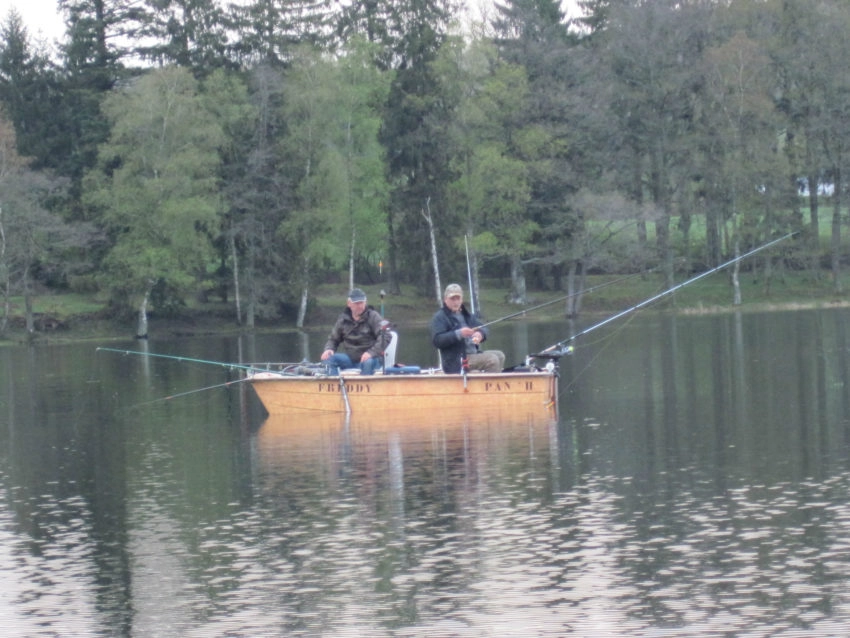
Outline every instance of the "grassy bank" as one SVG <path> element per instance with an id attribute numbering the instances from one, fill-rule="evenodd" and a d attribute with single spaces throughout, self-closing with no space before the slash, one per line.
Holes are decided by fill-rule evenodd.
<path id="1" fill-rule="evenodd" d="M 748 273 L 741 276 L 742 306 L 733 306 L 729 273 L 724 271 L 713 274 L 661 298 L 640 312 L 671 311 L 685 313 L 727 312 L 732 310 L 758 311 L 850 305 L 850 293 L 834 294 L 831 279 L 826 273 L 815 279 L 810 273 L 787 273 L 772 280 L 769 285 Z M 33 307 L 37 317 L 36 341 L 47 342 L 123 338 L 135 336 L 136 322 L 118 323 L 104 318 L 105 303 L 96 297 L 76 294 L 38 296 Z M 666 288 L 660 275 L 628 277 L 602 276 L 589 277 L 587 285 L 592 291 L 583 297 L 582 313 L 587 316 L 602 317 L 624 310 L 662 293 Z M 508 281 L 491 280 L 482 282 L 479 311 L 488 322 L 519 313 L 513 320 L 563 319 L 565 306 L 565 293 L 561 291 L 528 289 L 528 305 L 520 306 L 508 303 Z M 159 317 L 154 308 L 150 315 L 149 330 L 150 335 L 173 336 L 238 333 L 241 329 L 235 322 L 233 306 L 219 303 L 197 304 L 188 307 L 177 317 Z M 411 287 L 403 287 L 402 294 L 380 297 L 381 284 L 362 284 L 371 305 L 384 312 L 385 316 L 400 326 L 425 325 L 439 305 L 434 294 L 423 296 Z M 308 326 L 318 329 L 329 329 L 344 304 L 348 287 L 341 285 L 324 285 L 318 289 L 308 319 Z M 28 341 L 24 325 L 22 300 L 16 299 L 13 303 L 9 329 L 3 341 L 8 344 Z M 295 328 L 290 322 L 262 322 L 257 327 L 257 331 L 273 331 Z M 850 291 L 850 274 L 842 284 L 842 290 Z"/>

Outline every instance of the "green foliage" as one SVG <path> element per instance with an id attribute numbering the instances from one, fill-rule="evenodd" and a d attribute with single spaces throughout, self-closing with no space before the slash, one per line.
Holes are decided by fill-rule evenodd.
<path id="1" fill-rule="evenodd" d="M 388 76 L 377 71 L 370 63 L 372 46 L 354 41 L 347 55 L 336 59 L 327 58 L 311 50 L 302 50 L 290 74 L 290 93 L 285 105 L 288 133 L 282 142 L 294 172 L 298 173 L 295 205 L 278 229 L 292 248 L 309 264 L 320 264 L 337 271 L 345 265 L 352 253 L 356 256 L 380 254 L 385 239 L 388 187 L 384 174 L 384 152 L 377 139 L 381 121 L 377 109 L 387 96 Z"/>
<path id="2" fill-rule="evenodd" d="M 218 151 L 224 141 L 221 126 L 206 107 L 197 83 L 186 70 L 167 68 L 145 75 L 130 86 L 111 95 L 103 109 L 113 125 L 110 140 L 101 147 L 99 167 L 87 176 L 86 202 L 99 212 L 98 218 L 114 239 L 115 244 L 105 262 L 104 285 L 124 296 L 141 299 L 155 282 L 164 281 L 184 295 L 188 293 L 192 282 L 202 274 L 214 254 L 209 235 L 217 226 L 222 207 L 217 191 Z"/>
<path id="3" fill-rule="evenodd" d="M 786 230 L 809 226 L 808 267 L 831 261 L 835 282 L 850 259 L 846 245 L 845 176 L 850 135 L 847 27 L 850 8 L 837 0 L 701 2 L 584 1 L 586 38 L 570 32 L 558 3 L 552 0 L 506 0 L 496 8 L 486 38 L 451 31 L 453 4 L 440 0 L 398 0 L 337 5 L 259 0 L 228 7 L 206 0 L 135 3 L 62 0 L 69 34 L 57 60 L 35 46 L 14 13 L 0 26 L 0 105 L 17 132 L 17 149 L 36 173 L 51 169 L 70 180 L 69 194 L 53 188 L 36 207 L 72 222 L 77 247 L 63 253 L 71 269 L 85 278 L 104 260 L 101 280 L 113 302 L 132 305 L 153 286 L 164 292 L 156 302 L 174 307 L 210 282 L 239 284 L 253 314 L 271 317 L 328 279 L 383 258 L 392 279 L 429 290 L 432 276 L 426 207 L 433 221 L 439 261 L 448 274 L 464 270 L 464 235 L 490 275 L 510 272 L 520 293 L 523 266 L 532 265 L 539 279 L 561 287 L 564 273 L 590 268 L 628 271 L 665 264 L 667 276 L 728 257 L 738 239 L 747 244 Z M 796 191 L 800 179 L 836 185 L 836 196 L 802 199 Z M 44 284 L 61 281 L 56 252 L 46 251 L 36 261 Z M 816 243 L 826 203 L 830 204 L 829 242 Z M 128 68 L 140 52 L 151 61 L 179 66 Z M 97 223 L 107 241 L 94 243 L 83 221 Z M 54 180 L 47 172 L 20 183 Z"/>

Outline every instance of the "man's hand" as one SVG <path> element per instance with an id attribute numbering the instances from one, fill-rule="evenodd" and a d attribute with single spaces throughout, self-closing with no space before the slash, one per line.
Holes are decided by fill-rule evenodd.
<path id="1" fill-rule="evenodd" d="M 372 358 L 372 356 L 368 351 L 363 353 L 361 357 L 360 362 L 363 363 L 367 361 Z"/>
<path id="2" fill-rule="evenodd" d="M 334 351 L 329 349 L 324 351 L 321 355 L 321 360 L 326 360 L 331 357 L 334 353 Z"/>

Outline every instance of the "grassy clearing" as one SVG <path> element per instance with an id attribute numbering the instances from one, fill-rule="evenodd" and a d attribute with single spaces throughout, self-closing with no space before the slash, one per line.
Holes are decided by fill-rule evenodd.
<path id="1" fill-rule="evenodd" d="M 807 272 L 787 272 L 774 276 L 769 283 L 751 273 L 740 273 L 742 305 L 734 308 L 729 270 L 722 270 L 684 287 L 648 306 L 652 310 L 671 310 L 689 313 L 771 309 L 828 306 L 850 301 L 850 294 L 834 294 L 831 278 L 824 273 L 817 279 Z M 587 288 L 599 288 L 583 296 L 582 311 L 588 314 L 614 314 L 663 293 L 666 289 L 663 277 L 660 273 L 626 278 L 619 276 L 589 276 Z M 384 302 L 385 315 L 395 321 L 406 323 L 426 323 L 439 306 L 434 295 L 425 299 L 406 286 L 401 296 L 386 296 Z M 481 313 L 489 321 L 516 313 L 524 309 L 508 302 L 508 291 L 502 282 L 483 282 L 480 294 Z M 548 304 L 523 316 L 528 319 L 559 319 L 564 317 L 565 293 L 561 291 L 529 290 L 527 308 Z M 321 288 L 318 300 L 322 320 L 331 321 L 344 305 L 347 289 L 338 286 Z M 380 310 L 380 286 L 362 286 L 369 296 L 369 303 Z M 850 272 L 842 280 L 843 290 L 850 290 Z M 679 277 L 678 283 L 686 281 L 686 277 Z"/>

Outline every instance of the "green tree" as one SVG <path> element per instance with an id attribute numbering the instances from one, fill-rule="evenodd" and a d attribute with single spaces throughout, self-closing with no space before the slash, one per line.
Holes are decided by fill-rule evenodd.
<path id="1" fill-rule="evenodd" d="M 0 25 L 0 106 L 15 128 L 18 152 L 29 158 L 33 169 L 56 167 L 61 160 L 61 153 L 57 152 L 56 139 L 65 135 L 61 128 L 64 120 L 62 112 L 57 112 L 56 105 L 62 99 L 60 78 L 55 67 L 46 52 L 37 50 L 32 43 L 19 14 L 11 10 Z"/>
<path id="2" fill-rule="evenodd" d="M 526 267 L 535 263 L 537 270 L 547 269 L 562 259 L 560 245 L 564 231 L 571 225 L 564 219 L 573 215 L 567 205 L 570 195 L 578 189 L 572 165 L 575 160 L 572 140 L 575 116 L 571 94 L 576 91 L 578 77 L 573 61 L 576 40 L 568 33 L 568 23 L 559 3 L 553 0 L 509 0 L 503 4 L 497 4 L 497 15 L 493 22 L 499 56 L 506 63 L 524 68 L 528 86 L 524 104 L 504 126 L 510 143 L 511 157 L 525 164 L 529 189 L 529 198 L 524 217 L 541 231 L 524 239 L 525 256 L 514 255 L 511 260 L 513 288 L 512 297 L 516 303 L 525 303 Z"/>
<path id="3" fill-rule="evenodd" d="M 728 207 L 726 218 L 731 228 L 732 244 L 735 256 L 740 255 L 743 246 L 765 241 L 774 229 L 765 223 L 759 214 L 773 209 L 764 203 L 774 197 L 773 181 L 769 176 L 776 173 L 776 145 L 772 138 L 778 127 L 770 94 L 769 59 L 755 42 L 740 31 L 725 43 L 707 50 L 705 55 L 706 105 L 706 120 L 711 121 L 710 134 L 714 151 L 711 159 L 718 172 L 715 179 L 726 187 L 724 197 Z M 741 304 L 738 261 L 732 269 L 733 304 Z"/>
<path id="4" fill-rule="evenodd" d="M 111 301 L 123 310 L 132 304 L 144 308 L 151 294 L 158 293 L 160 310 L 166 311 L 181 303 L 197 281 L 204 278 L 209 264 L 216 262 L 211 237 L 218 228 L 221 203 L 218 190 L 219 150 L 223 143 L 222 126 L 206 106 L 198 84 L 186 69 L 168 67 L 145 75 L 132 84 L 111 95 L 104 104 L 104 111 L 111 124 L 110 140 L 100 148 L 98 166 L 87 175 L 85 185 L 85 202 L 97 211 L 97 218 L 112 238 L 113 245 L 104 263 L 103 285 L 109 290 Z"/>
<path id="5" fill-rule="evenodd" d="M 522 261 L 533 249 L 532 239 L 539 228 L 528 210 L 531 194 L 529 156 L 537 153 L 542 132 L 524 119 L 530 97 L 525 68 L 498 60 L 495 49 L 479 42 L 468 48 L 460 43 L 450 42 L 441 51 L 440 76 L 449 93 L 459 93 L 458 104 L 447 141 L 452 154 L 452 173 L 457 176 L 448 192 L 448 205 L 460 215 L 465 233 L 471 238 L 471 268 L 475 274 L 472 295 L 478 290 L 478 257 L 508 266 L 511 275 L 512 289 L 511 299 L 518 304 L 525 302 L 525 281 L 522 275 Z"/>
<path id="6" fill-rule="evenodd" d="M 371 62 L 377 47 L 359 39 L 353 39 L 349 44 L 349 52 L 335 64 L 337 89 L 329 132 L 331 136 L 331 148 L 338 153 L 344 176 L 343 210 L 347 219 L 349 267 L 349 286 L 355 287 L 355 263 L 373 263 L 385 252 L 387 229 L 387 206 L 389 191 L 385 173 L 385 152 L 378 139 L 382 121 L 380 115 L 387 96 L 392 73 L 379 71 Z"/>
<path id="7" fill-rule="evenodd" d="M 26 330 L 32 336 L 36 328 L 33 307 L 37 270 L 42 277 L 51 276 L 61 279 L 71 265 L 65 258 L 69 252 L 87 245 L 91 240 L 87 227 L 81 224 L 70 225 L 48 210 L 49 199 L 61 196 L 67 180 L 51 176 L 47 171 L 32 171 L 17 153 L 14 129 L 8 121 L 0 117 L 0 296 L 2 300 L 2 315 L 0 319 L 0 335 L 7 330 L 11 296 L 18 293 L 24 297 Z"/>
<path id="8" fill-rule="evenodd" d="M 253 134 L 257 119 L 256 105 L 251 102 L 247 86 L 241 75 L 219 69 L 213 72 L 203 83 L 202 97 L 205 107 L 222 129 L 223 141 L 219 149 L 220 159 L 220 177 L 223 205 L 226 212 L 217 233 L 213 233 L 213 242 L 218 254 L 219 267 L 212 273 L 209 290 L 216 290 L 223 301 L 227 300 L 232 286 L 236 320 L 241 325 L 243 321 L 240 270 L 241 251 L 237 250 L 237 238 L 239 234 L 236 222 L 240 194 L 239 185 L 243 183 L 250 166 L 249 156 L 253 145 Z M 253 328 L 253 313 L 251 324 Z"/>
<path id="9" fill-rule="evenodd" d="M 143 5 L 135 8 L 132 15 L 136 37 L 134 44 L 134 52 L 143 59 L 161 65 L 175 64 L 192 70 L 197 77 L 203 76 L 215 69 L 230 65 L 227 55 L 228 34 L 227 30 L 230 25 L 221 6 L 214 0 L 169 0 L 162 2 L 155 0 L 144 0 Z"/>
<path id="10" fill-rule="evenodd" d="M 290 63 L 296 49 L 304 44 L 323 50 L 333 49 L 333 33 L 339 12 L 337 5 L 327 0 L 253 0 L 249 2 L 231 5 L 228 19 L 236 36 L 228 48 L 234 60 L 243 64 L 256 65 L 285 66 Z"/>
<path id="11" fill-rule="evenodd" d="M 390 293 L 399 293 L 401 279 L 415 282 L 422 291 L 427 290 L 431 269 L 430 241 L 428 223 L 423 215 L 427 203 L 437 227 L 444 233 L 440 244 L 450 249 L 457 232 L 457 221 L 446 207 L 445 192 L 452 179 L 446 147 L 443 143 L 455 105 L 441 92 L 442 88 L 433 65 L 439 50 L 445 40 L 453 9 L 451 3 L 444 0 L 393 0 L 389 28 L 394 74 L 381 129 L 381 140 L 387 151 L 389 174 L 392 190 L 388 221 L 388 284 Z"/>
<path id="12" fill-rule="evenodd" d="M 379 110 L 386 96 L 388 75 L 374 69 L 368 48 L 355 44 L 348 55 L 339 59 L 326 58 L 309 49 L 298 58 L 288 74 L 289 97 L 286 101 L 287 134 L 283 142 L 284 153 L 293 161 L 289 169 L 297 177 L 296 200 L 280 230 L 289 244 L 301 257 L 301 296 L 297 324 L 303 324 L 314 270 L 319 263 L 338 269 L 348 262 L 349 286 L 354 286 L 357 259 L 381 255 L 386 233 L 386 200 L 388 190 L 384 174 L 383 150 L 377 138 L 380 125 Z"/>
<path id="13" fill-rule="evenodd" d="M 281 69 L 263 63 L 252 70 L 248 81 L 250 105 L 254 113 L 249 132 L 236 138 L 235 155 L 224 167 L 227 172 L 224 186 L 228 205 L 226 228 L 232 254 L 238 320 L 250 328 L 254 327 L 256 319 L 277 317 L 281 311 L 281 300 L 292 297 L 292 289 L 298 286 L 292 280 L 292 272 L 298 267 L 284 241 L 277 231 L 294 201 L 293 176 L 286 166 L 287 154 L 279 152 L 279 143 L 285 129 L 283 101 L 285 80 Z"/>
<path id="14" fill-rule="evenodd" d="M 611 8 L 609 27 L 604 34 L 605 60 L 612 70 L 615 82 L 612 107 L 617 117 L 618 127 L 630 155 L 630 165 L 625 169 L 632 181 L 631 195 L 638 203 L 635 210 L 644 210 L 643 199 L 651 203 L 656 215 L 654 220 L 657 258 L 663 268 L 668 286 L 674 285 L 673 246 L 671 242 L 671 223 L 681 194 L 691 179 L 694 142 L 693 123 L 694 88 L 699 82 L 699 62 L 707 41 L 711 7 L 698 3 L 664 2 L 636 3 Z M 638 218 L 639 240 L 643 244 L 646 236 L 644 220 Z"/>
<path id="15" fill-rule="evenodd" d="M 328 147 L 327 129 L 332 119 L 331 114 L 336 77 L 330 61 L 309 46 L 298 50 L 298 55 L 287 75 L 286 91 L 283 108 L 287 129 L 280 142 L 279 152 L 284 159 L 285 171 L 289 176 L 293 191 L 291 206 L 278 229 L 286 244 L 295 264 L 297 286 L 300 290 L 300 309 L 296 324 L 302 324 L 315 272 L 322 266 L 338 269 L 345 263 L 345 244 L 339 240 L 340 219 L 336 214 L 344 205 L 344 180 L 339 155 Z"/>

